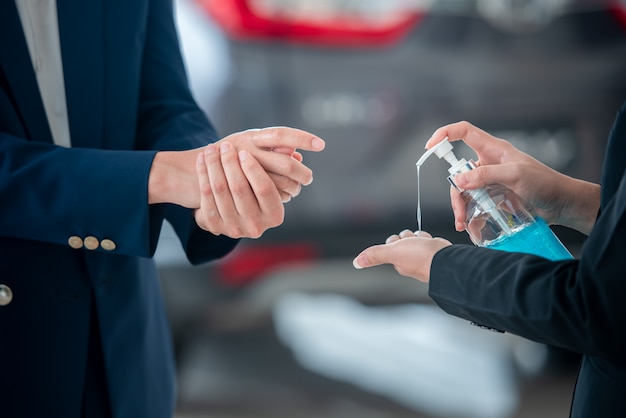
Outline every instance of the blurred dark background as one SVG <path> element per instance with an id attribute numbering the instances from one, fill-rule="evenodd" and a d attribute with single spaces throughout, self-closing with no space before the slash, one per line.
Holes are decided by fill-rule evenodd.
<path id="1" fill-rule="evenodd" d="M 388 417 L 566 417 L 578 360 L 574 354 L 509 335 L 493 334 L 441 313 L 429 300 L 426 287 L 385 267 L 355 271 L 350 262 L 359 251 L 403 229 L 416 227 L 417 182 L 415 164 L 434 129 L 464 119 L 514 144 L 557 170 L 591 181 L 599 181 L 605 143 L 613 118 L 626 96 L 626 1 L 526 0 L 176 0 L 182 46 L 194 94 L 222 135 L 250 128 L 283 125 L 309 130 L 327 141 L 325 152 L 305 155 L 305 162 L 314 170 L 314 183 L 288 204 L 285 223 L 257 240 L 246 240 L 226 259 L 205 266 L 190 267 L 172 230 L 165 224 L 156 257 L 174 334 L 179 371 L 179 417 Z M 470 243 L 466 235 L 454 232 L 445 164 L 432 158 L 421 169 L 423 229 L 457 243 Z M 562 227 L 555 231 L 576 256 L 585 237 Z M 457 147 L 456 155 L 474 158 L 468 148 Z"/>

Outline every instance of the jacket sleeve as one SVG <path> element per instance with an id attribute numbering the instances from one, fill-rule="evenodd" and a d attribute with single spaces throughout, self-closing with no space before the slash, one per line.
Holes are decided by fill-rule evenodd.
<path id="1" fill-rule="evenodd" d="M 626 260 L 622 251 L 626 246 L 626 182 L 623 178 L 618 191 L 603 210 L 585 244 L 579 260 L 553 262 L 539 257 L 517 253 L 508 253 L 469 246 L 454 245 L 444 249 L 435 255 L 431 269 L 430 296 L 446 312 L 492 328 L 503 330 L 537 341 L 586 354 L 622 358 L 626 352 L 626 334 L 622 331 L 626 316 L 626 305 L 623 300 L 626 290 L 624 275 Z"/>
<path id="2" fill-rule="evenodd" d="M 95 236 L 101 239 L 112 239 L 118 244 L 117 253 L 147 256 L 151 250 L 148 243 L 149 231 L 149 211 L 147 207 L 147 180 L 145 176 L 149 171 L 154 152 L 112 151 L 58 147 L 48 143 L 25 140 L 0 132 L 0 234 L 5 237 L 33 240 L 68 245 L 68 239 L 72 236 L 84 237 Z M 103 167 L 115 167 L 115 169 L 100 169 Z"/>
<path id="3" fill-rule="evenodd" d="M 193 262 L 202 262 L 218 257 L 233 248 L 237 241 L 224 237 L 217 237 L 198 228 L 193 220 L 192 211 L 170 205 L 148 205 L 148 177 L 154 156 L 158 150 L 182 150 L 206 145 L 217 137 L 211 124 L 193 99 L 188 87 L 173 21 L 172 1 L 166 0 L 145 1 L 144 18 L 137 17 L 135 30 L 142 42 L 140 63 L 122 62 L 126 71 L 124 91 L 115 83 L 108 85 L 107 97 L 116 99 L 121 106 L 108 106 L 106 113 L 123 113 L 123 119 L 108 118 L 112 121 L 103 127 L 111 150 L 76 146 L 68 149 L 56 146 L 42 138 L 29 138 L 23 120 L 16 110 L 16 99 L 0 67 L 0 204 L 0 236 L 68 245 L 69 238 L 93 236 L 100 240 L 109 239 L 116 243 L 115 254 L 149 257 L 154 254 L 163 218 L 167 217 L 175 227 L 186 249 L 193 252 Z M 118 120 L 134 120 L 134 123 L 117 123 Z M 72 142 L 80 143 L 80 138 L 72 137 Z M 107 251 L 99 247 L 96 251 Z"/>
<path id="4" fill-rule="evenodd" d="M 140 148 L 167 150 L 184 150 L 203 146 L 218 139 L 216 132 L 205 114 L 199 107 L 191 94 L 182 58 L 170 0 L 155 0 L 150 3 L 148 15 L 145 43 L 143 54 L 138 114 L 138 143 Z M 238 241 L 224 236 L 216 236 L 199 228 L 195 222 L 192 210 L 165 204 L 165 216 L 175 229 L 190 262 L 197 264 L 221 257 L 232 249 Z"/>

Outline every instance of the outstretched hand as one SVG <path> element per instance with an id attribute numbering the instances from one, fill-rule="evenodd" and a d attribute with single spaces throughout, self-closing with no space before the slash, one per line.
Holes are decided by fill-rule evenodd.
<path id="1" fill-rule="evenodd" d="M 428 233 L 423 231 L 416 233 L 409 230 L 404 230 L 398 234 L 388 237 L 385 244 L 375 245 L 365 249 L 354 259 L 353 264 L 355 268 L 360 269 L 386 264 L 391 264 L 400 275 L 411 277 L 423 282 L 429 282 L 430 278 L 430 268 L 434 255 L 440 250 L 450 245 L 450 242 L 442 238 L 434 238 Z"/>

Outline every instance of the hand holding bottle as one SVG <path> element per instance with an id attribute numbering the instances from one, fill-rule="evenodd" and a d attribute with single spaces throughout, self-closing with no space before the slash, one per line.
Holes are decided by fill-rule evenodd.
<path id="1" fill-rule="evenodd" d="M 575 179 L 558 172 L 519 150 L 507 141 L 495 137 L 467 122 L 458 122 L 437 129 L 425 146 L 428 150 L 447 137 L 450 141 L 463 140 L 476 152 L 478 159 L 476 169 L 455 176 L 455 183 L 461 188 L 469 190 L 478 189 L 490 184 L 501 184 L 511 189 L 529 203 L 540 217 L 550 224 L 560 224 L 588 233 L 595 221 L 599 204 L 600 189 L 598 185 Z M 466 228 L 465 203 L 459 192 L 451 188 L 452 207 L 455 215 L 455 228 L 460 231 Z"/>

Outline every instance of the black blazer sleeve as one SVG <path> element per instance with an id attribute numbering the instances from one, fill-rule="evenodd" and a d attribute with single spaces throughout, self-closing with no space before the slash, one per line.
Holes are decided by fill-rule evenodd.
<path id="1" fill-rule="evenodd" d="M 508 253 L 470 246 L 454 245 L 440 251 L 433 259 L 429 292 L 433 300 L 446 312 L 489 327 L 506 331 L 534 340 L 585 354 L 623 359 L 626 354 L 626 334 L 623 327 L 626 322 L 626 210 L 626 178 L 622 161 L 626 145 L 625 124 L 622 110 L 610 137 L 608 160 L 603 178 L 612 178 L 614 186 L 609 190 L 603 189 L 601 213 L 583 247 L 579 260 L 553 262 L 539 257 L 517 253 Z"/>

